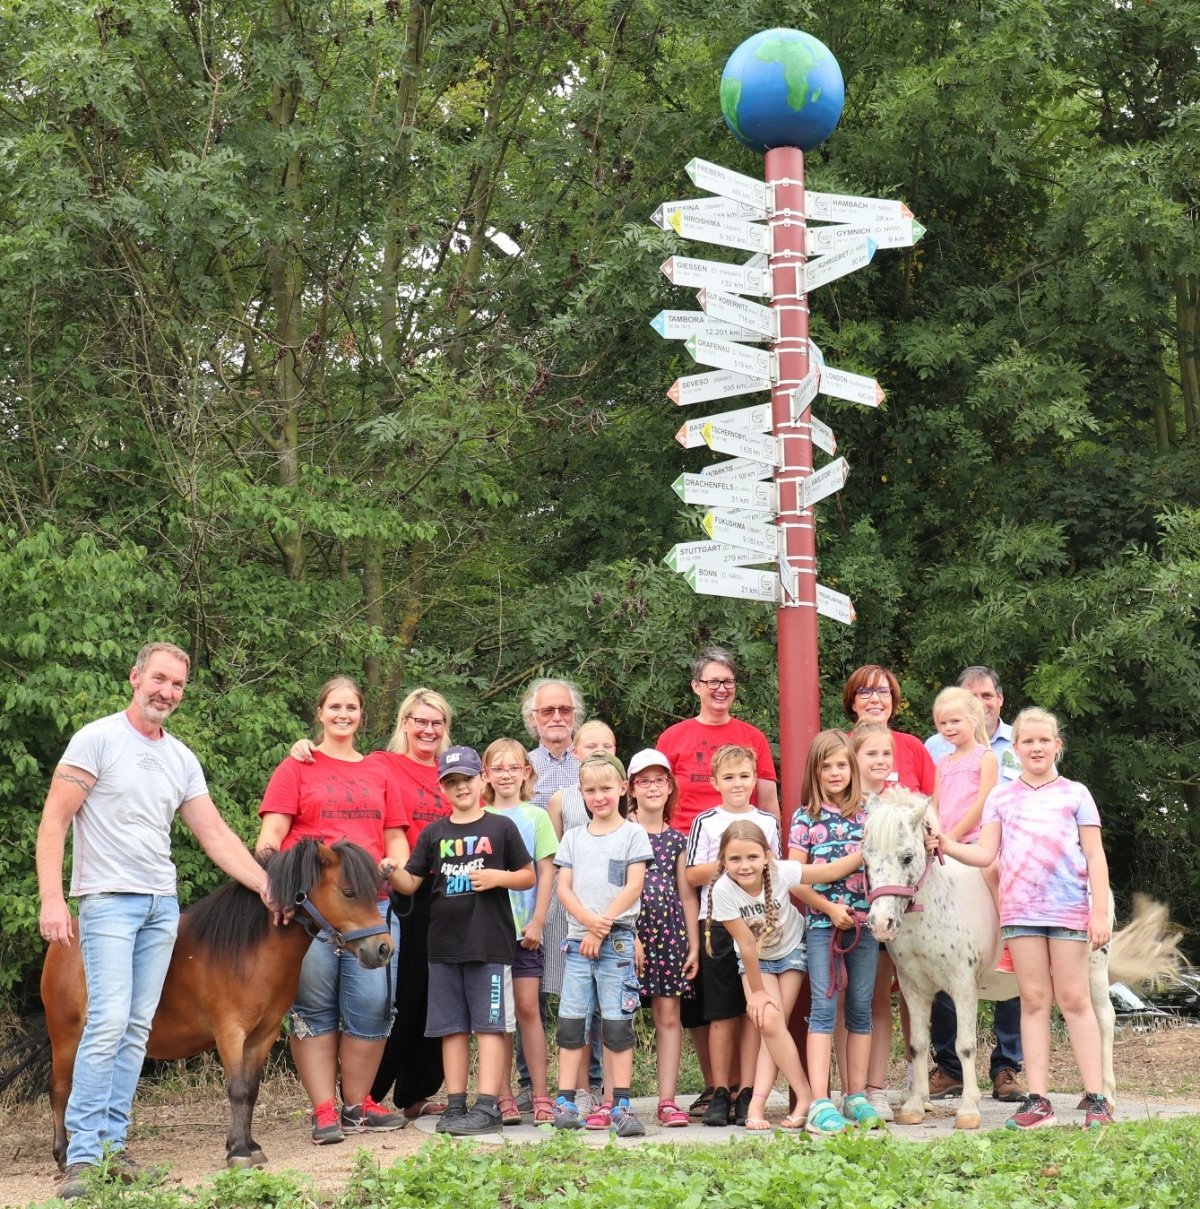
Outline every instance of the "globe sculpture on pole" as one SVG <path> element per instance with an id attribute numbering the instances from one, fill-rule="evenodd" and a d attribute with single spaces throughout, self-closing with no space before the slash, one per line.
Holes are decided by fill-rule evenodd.
<path id="1" fill-rule="evenodd" d="M 720 101 L 725 122 L 738 140 L 750 149 L 760 153 L 776 147 L 796 147 L 806 152 L 820 145 L 833 132 L 840 118 L 844 101 L 844 85 L 840 67 L 832 52 L 819 39 L 798 30 L 778 28 L 757 33 L 740 44 L 728 59 L 720 83 Z"/>

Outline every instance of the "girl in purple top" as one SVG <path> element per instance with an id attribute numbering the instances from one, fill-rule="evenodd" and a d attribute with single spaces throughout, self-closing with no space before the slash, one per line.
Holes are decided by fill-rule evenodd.
<path id="1" fill-rule="evenodd" d="M 1055 1123 L 1054 1111 L 1047 1097 L 1051 1003 L 1059 1004 L 1085 1088 L 1085 1125 L 1110 1124 L 1111 1108 L 1102 1093 L 1101 1039 L 1089 992 L 1089 952 L 1108 943 L 1111 935 L 1108 869 L 1101 839 L 1099 814 L 1088 788 L 1060 776 L 1056 764 L 1063 747 L 1054 715 L 1033 707 L 1020 712 L 1013 726 L 1013 745 L 1023 769 L 1020 778 L 993 791 L 985 805 L 979 841 L 971 845 L 943 839 L 943 850 L 964 863 L 984 868 L 1000 855 L 1001 932 L 1011 950 L 1021 1001 L 1021 1028 L 1029 1095 L 1007 1125 L 1018 1130 Z"/>

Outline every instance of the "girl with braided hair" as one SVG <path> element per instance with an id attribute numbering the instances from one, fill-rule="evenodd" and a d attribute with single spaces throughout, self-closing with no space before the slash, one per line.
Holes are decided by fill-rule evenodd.
<path id="1" fill-rule="evenodd" d="M 765 1117 L 766 1101 L 778 1071 L 782 1071 L 796 1098 L 796 1107 L 780 1124 L 785 1131 L 804 1128 L 811 1092 L 787 1022 L 799 993 L 807 963 L 803 919 L 790 897 L 791 888 L 838 871 L 843 877 L 861 866 L 861 856 L 856 853 L 820 870 L 794 861 L 776 861 L 764 832 L 755 822 L 736 820 L 723 832 L 705 920 L 706 945 L 713 919 L 723 924 L 734 942 L 747 1005 L 747 1015 L 759 1032 L 760 1041 L 745 1127 L 753 1131 L 772 1128 Z"/>

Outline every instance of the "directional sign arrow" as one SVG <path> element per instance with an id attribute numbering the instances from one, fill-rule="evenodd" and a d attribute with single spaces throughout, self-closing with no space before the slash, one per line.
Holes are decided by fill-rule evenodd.
<path id="1" fill-rule="evenodd" d="M 770 292 L 768 274 L 760 269 L 721 262 L 677 256 L 671 256 L 661 265 L 661 272 L 675 285 L 698 288 L 710 288 L 728 293 L 764 296 Z"/>
<path id="2" fill-rule="evenodd" d="M 713 422 L 703 425 L 702 432 L 705 441 L 714 451 L 774 465 L 779 463 L 778 443 L 775 437 L 748 433 L 737 428 Z"/>
<path id="3" fill-rule="evenodd" d="M 704 190 L 754 207 L 762 216 L 766 216 L 768 205 L 767 187 L 763 182 L 699 158 L 693 158 L 686 166 L 685 170 L 695 186 Z"/>
<path id="4" fill-rule="evenodd" d="M 870 263 L 875 251 L 875 244 L 868 238 L 856 246 L 821 257 L 806 264 L 803 269 L 804 292 L 811 292 L 833 281 L 860 269 Z"/>
<path id="5" fill-rule="evenodd" d="M 848 477 L 849 467 L 845 458 L 841 457 L 800 481 L 800 492 L 802 496 L 802 507 L 809 508 L 816 503 L 841 489 Z"/>
<path id="6" fill-rule="evenodd" d="M 826 587 L 818 583 L 816 587 L 816 604 L 818 613 L 822 615 L 846 624 L 852 624 L 856 618 L 856 613 L 851 599 L 847 596 Z"/>
<path id="7" fill-rule="evenodd" d="M 821 193 L 806 190 L 804 199 L 805 217 L 810 220 L 849 223 L 867 223 L 873 221 L 899 221 L 913 218 L 913 212 L 901 202 L 875 198 Z"/>
<path id="8" fill-rule="evenodd" d="M 755 460 L 737 457 L 706 465 L 700 472 L 702 477 L 711 481 L 715 479 L 732 482 L 752 482 L 772 477 L 775 466 Z"/>
<path id="9" fill-rule="evenodd" d="M 778 603 L 780 590 L 778 577 L 775 571 L 754 571 L 738 568 L 726 568 L 697 564 L 684 573 L 686 580 L 691 588 L 698 593 L 733 598 L 747 599 L 773 603 Z"/>
<path id="10" fill-rule="evenodd" d="M 699 363 L 761 379 L 772 379 L 773 358 L 771 353 L 734 342 L 709 338 L 700 334 L 693 334 L 685 343 L 686 350 Z"/>
<path id="11" fill-rule="evenodd" d="M 770 308 L 744 298 L 714 290 L 702 289 L 697 296 L 701 310 L 714 320 L 735 325 L 759 333 L 764 337 L 774 338 L 776 331 L 775 315 Z"/>
<path id="12" fill-rule="evenodd" d="M 713 338 L 755 342 L 765 340 L 766 336 L 738 325 L 713 318 L 701 311 L 673 310 L 662 310 L 650 321 L 650 325 L 661 338 L 672 340 L 684 340 L 698 332 Z"/>
<path id="13" fill-rule="evenodd" d="M 689 420 L 684 423 L 676 434 L 676 440 L 686 448 L 698 448 L 706 443 L 702 430 L 707 423 L 714 422 L 747 433 L 766 433 L 772 428 L 771 403 L 765 403 L 751 407 Z"/>
<path id="14" fill-rule="evenodd" d="M 832 457 L 836 454 L 837 446 L 837 441 L 832 429 L 814 415 L 810 415 L 809 420 L 812 443 Z"/>
<path id="15" fill-rule="evenodd" d="M 820 371 L 814 366 L 792 393 L 791 414 L 793 422 L 799 421 L 810 406 L 819 391 Z"/>
<path id="16" fill-rule="evenodd" d="M 868 225 L 836 225 L 824 227 L 809 227 L 805 234 L 805 248 L 807 256 L 816 256 L 835 252 L 855 245 L 869 239 L 880 248 L 912 247 L 925 232 L 925 228 L 913 219 L 888 222 L 879 222 Z"/>
<path id="17" fill-rule="evenodd" d="M 755 551 L 766 557 L 776 557 L 782 532 L 773 525 L 731 519 L 723 512 L 711 511 L 704 516 L 701 523 L 708 535 L 717 541 Z"/>
<path id="18" fill-rule="evenodd" d="M 787 559 L 786 550 L 781 550 L 777 557 L 777 566 L 783 598 L 785 600 L 799 600 L 799 574 L 797 569 L 791 566 Z"/>
<path id="19" fill-rule="evenodd" d="M 739 521 L 753 524 L 762 525 L 778 519 L 776 515 L 754 510 L 721 507 L 714 509 L 706 515 L 718 516 L 729 521 Z"/>
<path id="20" fill-rule="evenodd" d="M 774 556 L 774 550 L 768 554 L 722 542 L 700 540 L 691 542 L 677 543 L 662 561 L 675 572 L 684 572 L 694 565 L 706 565 L 720 567 L 750 566 L 770 561 Z"/>
<path id="21" fill-rule="evenodd" d="M 821 374 L 819 390 L 822 394 L 867 406 L 879 406 L 885 397 L 885 393 L 875 379 L 827 366 Z"/>
<path id="22" fill-rule="evenodd" d="M 769 236 L 767 228 L 740 220 L 679 211 L 669 216 L 670 227 L 682 237 L 752 252 L 769 252 Z"/>
<path id="23" fill-rule="evenodd" d="M 769 378 L 760 379 L 729 371 L 716 371 L 683 376 L 675 380 L 666 395 L 677 405 L 684 406 L 717 399 L 721 399 L 771 389 Z"/>
<path id="24" fill-rule="evenodd" d="M 715 217 L 748 220 L 761 219 L 765 215 L 756 208 L 730 199 L 717 196 L 668 201 L 657 207 L 651 216 L 651 221 L 662 229 L 670 229 L 670 217 L 678 211 Z"/>
<path id="25" fill-rule="evenodd" d="M 778 511 L 778 493 L 774 484 L 761 482 L 747 483 L 715 480 L 710 477 L 684 473 L 672 484 L 672 488 L 685 503 L 752 510 L 774 513 Z"/>

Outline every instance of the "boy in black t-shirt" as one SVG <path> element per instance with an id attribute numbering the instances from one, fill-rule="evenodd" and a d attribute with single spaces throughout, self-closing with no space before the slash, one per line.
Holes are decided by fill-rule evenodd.
<path id="1" fill-rule="evenodd" d="M 513 821 L 485 812 L 482 806 L 482 768 L 479 755 L 470 747 L 451 747 L 439 759 L 438 776 L 452 810 L 451 816 L 426 825 L 404 870 L 392 873 L 392 886 L 406 893 L 415 893 L 426 877 L 433 877 L 429 934 L 429 989 L 426 1037 L 441 1037 L 448 1104 L 436 1130 L 458 1136 L 498 1132 L 503 1128 L 496 1101 L 507 1073 L 505 1037 L 515 1026 L 511 973 L 515 947 L 515 931 L 508 891 L 530 889 L 536 884 L 533 862 Z M 466 1108 L 470 1036 L 477 1038 L 479 1095 L 472 1109 Z"/>

